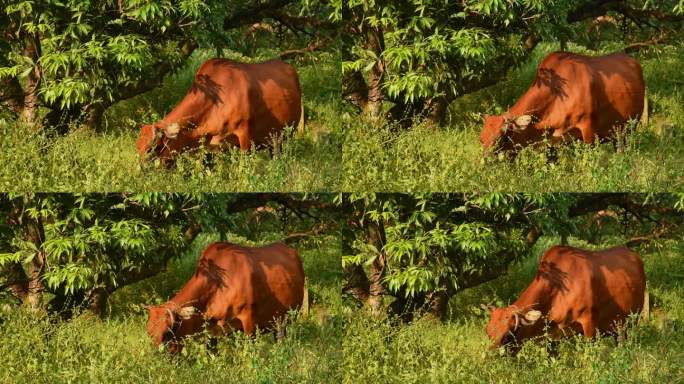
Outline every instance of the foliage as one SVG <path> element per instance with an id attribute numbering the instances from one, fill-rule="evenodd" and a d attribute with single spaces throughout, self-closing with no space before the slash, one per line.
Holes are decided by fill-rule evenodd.
<path id="1" fill-rule="evenodd" d="M 493 193 L 489 194 L 465 194 L 369 195 L 352 198 L 362 215 L 358 220 L 382 222 L 386 239 L 380 250 L 368 243 L 365 234 L 357 232 L 353 247 L 357 252 L 352 255 L 343 255 L 342 266 L 368 264 L 381 253 L 385 255 L 387 266 L 383 280 L 389 290 L 395 294 L 402 292 L 409 296 L 443 290 L 454 292 L 470 282 L 472 277 L 484 274 L 490 270 L 504 269 L 511 262 L 520 258 L 527 250 L 526 233 L 533 228 L 549 233 L 561 233 L 565 236 L 572 227 L 568 225 L 567 210 L 573 200 L 572 195 L 514 194 Z"/>
<path id="2" fill-rule="evenodd" d="M 254 53 L 255 47 L 269 46 L 270 48 L 298 46 L 301 42 L 300 34 L 311 34 L 307 28 L 281 27 L 266 27 L 274 33 L 259 37 L 259 41 L 248 38 L 250 17 L 254 18 L 253 23 L 265 18 L 274 18 L 273 14 L 260 14 L 261 3 L 257 1 L 233 1 L 229 7 L 224 2 L 213 0 L 171 0 L 160 2 L 145 0 L 131 0 L 125 1 L 100 0 L 53 2 L 15 1 L 1 7 L 0 18 L 5 43 L 0 45 L 0 56 L 8 58 L 0 61 L 0 80 L 5 84 L 23 84 L 23 94 L 38 96 L 41 105 L 49 108 L 48 123 L 56 125 L 62 117 L 68 124 L 85 112 L 88 125 L 98 128 L 102 113 L 113 104 L 150 90 L 159 85 L 163 77 L 181 67 L 197 47 L 214 48 L 219 55 L 228 48 Z M 292 12 L 299 12 L 303 17 L 326 18 L 326 5 L 316 2 L 299 2 L 287 1 L 278 6 Z M 232 18 L 240 18 L 240 12 L 257 7 L 256 15 L 248 14 L 242 19 L 226 24 Z M 36 108 L 35 102 L 24 101 L 25 110 Z M 3 98 L 4 90 L 0 94 L 0 103 Z M 19 99 L 22 95 L 11 95 Z"/>
<path id="3" fill-rule="evenodd" d="M 663 40 L 665 35 L 674 40 L 682 20 L 681 1 L 652 2 L 648 1 L 618 2 L 614 4 L 591 0 L 571 3 L 559 1 L 517 0 L 510 1 L 482 0 L 455 2 L 436 0 L 421 0 L 398 4 L 393 2 L 356 0 L 348 2 L 348 29 L 354 32 L 348 42 L 349 48 L 343 64 L 343 73 L 365 73 L 371 93 L 367 95 L 369 104 L 383 99 L 373 95 L 373 88 L 380 87 L 384 96 L 406 112 L 418 102 L 418 112 L 424 108 L 435 108 L 436 99 L 443 99 L 437 118 L 441 124 L 443 117 L 443 107 L 455 98 L 500 81 L 509 69 L 523 63 L 538 41 L 565 43 L 569 40 L 592 46 L 596 37 L 588 35 L 599 29 L 591 19 L 604 14 L 617 27 L 620 22 L 621 36 L 613 35 L 610 39 L 624 45 L 654 37 Z M 391 111 L 391 117 L 396 120 L 398 115 Z"/>
<path id="4" fill-rule="evenodd" d="M 343 71 L 357 71 L 369 69 L 377 59 L 382 59 L 386 66 L 387 76 L 383 84 L 390 99 L 408 102 L 447 94 L 456 95 L 462 91 L 464 82 L 482 78 L 493 67 L 505 57 L 515 57 L 517 62 L 524 58 L 523 41 L 525 34 L 539 32 L 535 30 L 557 19 L 558 2 L 530 1 L 472 1 L 457 3 L 438 0 L 421 0 L 401 5 L 382 1 L 349 1 L 350 13 L 354 16 L 352 22 L 383 30 L 385 47 L 379 54 L 364 47 L 364 36 L 358 36 L 359 41 L 353 47 L 351 55 L 343 65 Z"/>
<path id="5" fill-rule="evenodd" d="M 29 264 L 43 251 L 45 265 L 42 278 L 48 289 L 68 295 L 101 287 L 117 288 L 128 272 L 136 272 L 151 265 L 159 264 L 186 246 L 186 240 L 183 233 L 189 218 L 182 212 L 197 202 L 193 198 L 181 195 L 153 194 L 134 195 L 100 194 L 39 194 L 35 195 L 10 195 L 1 197 L 2 211 L 16 224 L 10 228 L 12 236 L 8 246 L 0 256 L 0 267 L 13 263 Z M 26 228 L 31 225 L 40 226 L 41 238 L 38 242 L 26 236 Z"/>
<path id="6" fill-rule="evenodd" d="M 183 42 L 191 37 L 194 30 L 212 27 L 204 24 L 206 19 L 202 15 L 206 13 L 212 3 L 199 0 L 189 0 L 158 2 L 140 0 L 117 2 L 109 1 L 83 1 L 49 2 L 18 1 L 3 7 L 3 15 L 8 21 L 3 32 L 9 37 L 10 47 L 1 54 L 11 57 L 12 63 L 0 71 L 3 77 L 26 76 L 36 65 L 40 65 L 42 73 L 41 95 L 47 105 L 56 105 L 65 110 L 75 106 L 87 106 L 97 103 L 110 104 L 120 98 L 119 94 L 124 88 L 146 81 L 161 63 L 168 63 L 177 68 L 183 58 L 180 49 Z M 34 39 L 36 52 L 25 51 L 26 39 Z"/>
<path id="7" fill-rule="evenodd" d="M 335 213 L 308 207 L 317 202 L 325 206 L 326 196 L 223 194 L 198 194 L 154 193 L 132 194 L 118 193 L 114 194 L 46 194 L 6 195 L 0 196 L 0 212 L 7 218 L 0 247 L 1 291 L 8 287 L 20 301 L 29 301 L 33 307 L 41 307 L 43 289 L 55 296 L 49 303 L 51 311 L 60 312 L 71 306 L 77 306 L 99 292 L 108 295 L 123 287 L 160 273 L 170 261 L 181 255 L 201 232 L 215 233 L 223 237 L 231 231 L 253 236 L 266 229 L 278 233 L 279 237 L 268 239 L 272 242 L 285 240 L 291 231 L 303 234 L 298 240 L 305 241 L 312 226 L 325 226 L 311 235 L 334 230 Z M 265 218 L 248 215 L 249 211 L 260 207 L 269 214 Z M 105 295 L 97 308 L 89 307 L 102 316 L 107 299 Z M 268 204 L 279 204 L 283 207 L 277 211 Z M 249 223 L 260 223 L 256 229 Z M 33 294 L 39 297 L 31 302 Z"/>
<path id="8" fill-rule="evenodd" d="M 354 214 L 344 240 L 349 246 L 342 258 L 342 264 L 347 272 L 347 291 L 351 293 L 351 288 L 361 289 L 359 281 L 370 280 L 369 284 L 378 283 L 401 302 L 408 299 L 422 302 L 425 296 L 444 295 L 448 298 L 468 288 L 474 287 L 505 274 L 509 266 L 529 255 L 532 248 L 540 237 L 560 237 L 564 243 L 570 236 L 597 244 L 618 233 L 636 244 L 655 239 L 679 236 L 684 222 L 680 213 L 681 196 L 670 194 L 643 194 L 501 193 L 480 193 L 368 194 L 351 195 L 349 199 Z M 370 267 L 369 277 L 359 279 L 357 266 Z M 381 236 L 373 235 L 375 230 L 381 232 Z"/>

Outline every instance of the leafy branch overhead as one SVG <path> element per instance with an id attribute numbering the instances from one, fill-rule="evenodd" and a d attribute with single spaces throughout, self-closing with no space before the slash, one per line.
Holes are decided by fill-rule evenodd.
<path id="1" fill-rule="evenodd" d="M 346 39 L 343 71 L 346 81 L 345 94 L 351 102 L 372 117 L 379 118 L 384 109 L 378 107 L 386 100 L 393 104 L 386 117 L 399 121 L 423 116 L 434 123 L 443 123 L 449 103 L 455 99 L 501 81 L 511 68 L 523 63 L 539 41 L 559 42 L 563 50 L 569 40 L 593 48 L 596 38 L 589 35 L 598 27 L 597 20 L 621 25 L 622 34 L 611 37 L 626 50 L 632 51 L 654 44 L 676 41 L 684 18 L 684 8 L 681 1 L 635 1 L 592 0 L 575 2 L 526 0 L 503 1 L 499 0 L 483 0 L 456 2 L 424 0 L 398 4 L 391 1 L 373 1 L 358 0 L 349 2 L 344 27 L 349 34 Z"/>
<path id="2" fill-rule="evenodd" d="M 438 316 L 444 316 L 448 298 L 463 290 L 486 282 L 504 274 L 512 263 L 527 255 L 541 236 L 557 236 L 564 240 L 571 236 L 594 242 L 599 241 L 610 225 L 619 227 L 628 244 L 635 245 L 675 235 L 682 223 L 680 198 L 668 195 L 593 194 L 453 194 L 383 195 L 352 195 L 349 202 L 353 213 L 344 232 L 345 247 L 342 261 L 346 280 L 345 291 L 360 301 L 373 305 L 372 284 L 383 286 L 376 295 L 390 295 L 396 298 L 390 310 L 400 314 L 428 306 Z M 379 305 L 372 310 L 381 310 Z"/>
<path id="3" fill-rule="evenodd" d="M 0 49 L 0 106 L 19 114 L 31 124 L 41 124 L 40 107 L 48 107 L 47 123 L 59 127 L 81 118 L 92 127 L 99 126 L 103 113 L 113 104 L 148 91 L 160 85 L 164 77 L 181 67 L 198 47 L 215 49 L 219 55 L 226 48 L 252 50 L 247 44 L 258 44 L 244 36 L 252 25 L 267 19 L 277 37 L 265 39 L 261 44 L 289 52 L 286 56 L 297 56 L 295 49 L 316 50 L 325 48 L 323 43 L 334 38 L 331 25 L 327 23 L 326 3 L 283 1 L 239 1 L 227 6 L 225 2 L 210 0 L 179 0 L 160 2 L 145 0 L 47 2 L 20 1 L 9 4 L 0 11 L 0 33 L 4 36 Z M 309 24 L 294 31 L 289 20 L 308 20 Z"/>
<path id="4" fill-rule="evenodd" d="M 116 290 L 162 272 L 170 261 L 181 256 L 201 232 L 220 234 L 239 233 L 247 237 L 260 237 L 261 226 L 266 225 L 271 232 L 280 233 L 279 237 L 264 240 L 294 243 L 336 232 L 333 204 L 322 198 L 272 194 L 191 195 L 162 193 L 140 194 L 57 194 L 5 195 L 0 198 L 0 211 L 7 219 L 2 228 L 0 242 L 0 292 L 5 290 L 21 302 L 26 302 L 36 309 L 43 307 L 43 293 L 48 292 L 55 296 L 49 303 L 49 310 L 68 314 L 72 307 L 85 302 L 94 312 L 101 313 L 105 310 L 107 297 Z"/>

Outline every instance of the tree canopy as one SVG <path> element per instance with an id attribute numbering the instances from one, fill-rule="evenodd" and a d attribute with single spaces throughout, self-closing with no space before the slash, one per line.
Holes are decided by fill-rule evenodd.
<path id="1" fill-rule="evenodd" d="M 43 308 L 47 300 L 43 294 L 51 293 L 47 310 L 69 316 L 73 308 L 84 304 L 98 314 L 105 312 L 108 296 L 120 288 L 155 275 L 164 270 L 170 260 L 180 257 L 201 232 L 217 233 L 222 237 L 229 232 L 242 234 L 249 237 L 254 235 L 250 222 L 257 221 L 269 223 L 267 227 L 278 235 L 272 241 L 299 242 L 320 234 L 335 234 L 336 211 L 329 196 L 307 196 L 276 194 L 205 194 L 195 195 L 160 193 L 140 194 L 47 194 L 5 195 L 0 197 L 0 211 L 6 219 L 0 232 L 0 290 L 37 310 Z"/>
<path id="2" fill-rule="evenodd" d="M 684 17 L 684 4 L 680 1 L 638 1 L 586 0 L 576 2 L 525 0 L 477 0 L 457 2 L 438 0 L 421 0 L 406 2 L 357 0 L 348 2 L 344 19 L 345 29 L 350 32 L 346 38 L 343 72 L 346 81 L 344 93 L 350 101 L 370 116 L 377 118 L 383 114 L 383 101 L 394 103 L 387 116 L 393 121 L 422 116 L 435 123 L 444 121 L 447 106 L 455 98 L 494 84 L 503 79 L 509 69 L 523 62 L 540 41 L 557 42 L 564 48 L 569 41 L 595 49 L 600 38 L 613 43 L 615 49 L 636 50 L 656 44 L 674 42 L 679 38 Z M 608 25 L 620 32 L 602 36 L 596 33 Z"/>
<path id="3" fill-rule="evenodd" d="M 342 261 L 345 274 L 345 292 L 359 302 L 368 304 L 373 311 L 378 312 L 383 308 L 382 296 L 395 297 L 389 308 L 390 313 L 410 317 L 413 311 L 428 310 L 440 318 L 445 315 L 449 298 L 461 291 L 496 278 L 505 273 L 511 264 L 527 256 L 540 236 L 557 236 L 564 242 L 570 236 L 595 243 L 609 234 L 622 233 L 628 245 L 635 246 L 645 242 L 677 235 L 683 220 L 684 200 L 682 195 L 598 194 L 559 194 L 453 193 L 449 194 L 389 194 L 351 195 L 349 201 L 352 213 L 343 233 L 344 245 Z"/>
<path id="4" fill-rule="evenodd" d="M 41 124 L 40 106 L 47 109 L 47 123 L 54 126 L 81 120 L 93 127 L 99 126 L 103 113 L 113 104 L 148 91 L 161 84 L 163 78 L 183 65 L 198 47 L 215 49 L 219 56 L 225 48 L 252 54 L 256 47 L 269 46 L 272 55 L 288 58 L 323 48 L 330 49 L 329 44 L 335 37 L 335 30 L 329 18 L 330 6 L 324 2 L 283 0 L 222 2 L 211 0 L 177 0 L 160 2 L 145 0 L 65 1 L 27 1 L 3 2 L 0 12 L 0 33 L 4 36 L 0 45 L 0 105 L 20 115 L 31 124 Z"/>

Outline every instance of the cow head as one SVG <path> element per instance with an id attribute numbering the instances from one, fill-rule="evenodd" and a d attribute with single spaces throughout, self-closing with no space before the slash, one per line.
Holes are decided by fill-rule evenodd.
<path id="1" fill-rule="evenodd" d="M 515 306 L 510 306 L 506 308 L 494 308 L 491 312 L 491 318 L 486 328 L 486 331 L 494 347 L 508 346 L 537 335 L 538 331 L 541 329 L 539 319 L 543 316 L 540 311 L 532 309 L 522 309 Z"/>
<path id="2" fill-rule="evenodd" d="M 136 142 L 136 147 L 141 159 L 145 159 L 147 156 L 155 154 L 156 155 L 157 150 L 163 146 L 163 131 L 157 128 L 155 124 L 147 124 L 142 126 L 140 133 Z"/>
<path id="3" fill-rule="evenodd" d="M 148 306 L 148 314 L 147 333 L 152 338 L 153 344 L 157 347 L 163 343 L 166 344 L 168 351 L 173 354 L 179 353 L 182 347 L 179 341 L 181 337 L 191 334 L 197 331 L 198 323 L 201 328 L 201 319 L 196 308 L 191 306 L 181 307 L 173 305 Z"/>
<path id="4" fill-rule="evenodd" d="M 480 136 L 480 141 L 483 147 L 485 154 L 487 154 L 493 149 L 500 149 L 507 150 L 513 148 L 514 143 L 519 142 L 514 138 L 520 135 L 527 130 L 533 120 L 533 116 L 529 115 L 521 115 L 514 118 L 510 118 L 504 114 L 497 116 L 485 116 L 483 129 Z M 503 138 L 508 138 L 512 140 L 499 140 Z"/>
<path id="5" fill-rule="evenodd" d="M 180 130 L 180 125 L 177 123 L 172 123 L 162 129 L 157 124 L 143 125 L 136 143 L 137 151 L 142 159 L 153 157 L 158 157 L 165 160 L 170 158 L 178 149 L 177 143 Z"/>

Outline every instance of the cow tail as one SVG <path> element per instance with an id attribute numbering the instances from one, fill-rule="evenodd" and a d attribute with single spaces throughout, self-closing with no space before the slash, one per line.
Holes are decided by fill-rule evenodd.
<path id="1" fill-rule="evenodd" d="M 645 87 L 644 92 L 644 99 L 643 110 L 641 116 L 640 122 L 642 126 L 643 127 L 644 127 L 648 124 L 649 116 L 648 104 L 647 91 Z"/>
<path id="2" fill-rule="evenodd" d="M 305 128 L 304 120 L 305 120 L 303 100 L 300 97 L 300 117 L 297 128 L 297 132 L 300 137 L 304 134 Z"/>
<path id="3" fill-rule="evenodd" d="M 648 289 L 644 289 L 644 301 L 641 313 L 641 320 L 646 321 L 649 319 L 650 315 L 650 299 Z"/>

